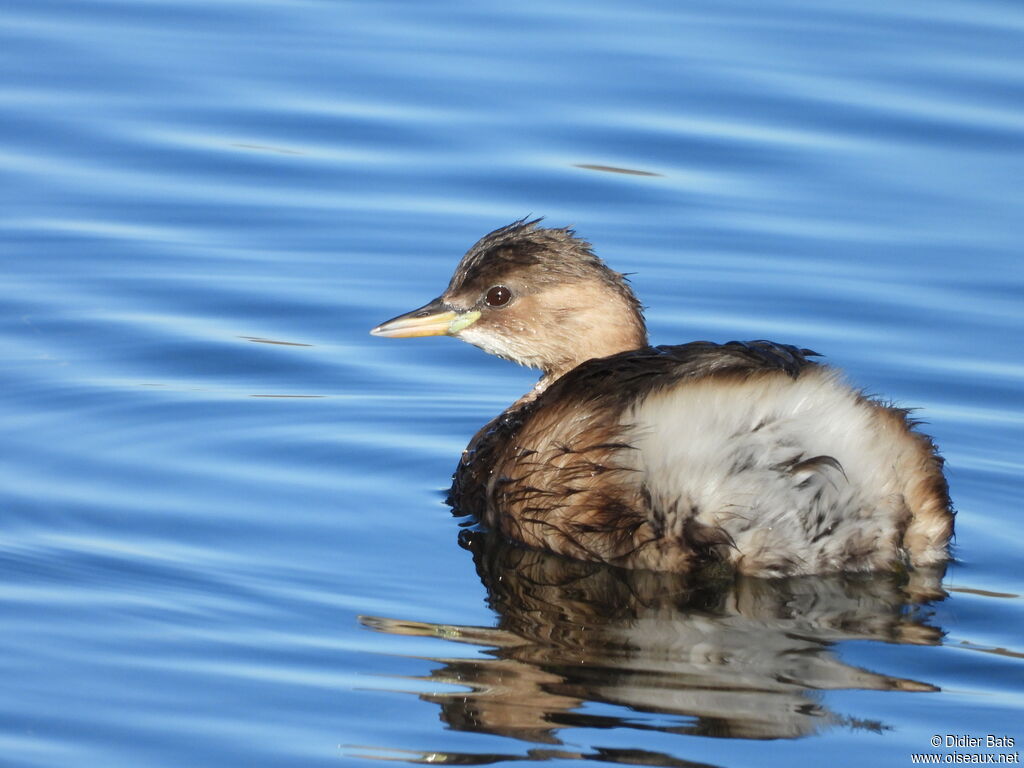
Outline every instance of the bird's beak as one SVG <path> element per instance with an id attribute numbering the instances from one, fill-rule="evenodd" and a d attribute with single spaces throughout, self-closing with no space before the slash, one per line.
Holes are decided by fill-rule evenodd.
<path id="1" fill-rule="evenodd" d="M 480 312 L 475 310 L 459 310 L 453 309 L 438 298 L 424 306 L 389 320 L 372 329 L 370 333 L 376 336 L 396 338 L 448 335 L 453 335 L 474 323 L 480 316 Z"/>

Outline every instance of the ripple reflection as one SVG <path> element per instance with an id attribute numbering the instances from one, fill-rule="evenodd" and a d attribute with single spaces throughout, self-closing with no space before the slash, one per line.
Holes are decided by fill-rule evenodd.
<path id="1" fill-rule="evenodd" d="M 389 634 L 439 638 L 488 648 L 480 658 L 430 658 L 435 666 L 424 680 L 469 690 L 418 693 L 421 699 L 439 705 L 443 721 L 454 729 L 500 735 L 535 743 L 562 744 L 558 731 L 571 728 L 614 728 L 745 739 L 801 738 L 834 727 L 883 731 L 888 725 L 831 711 L 823 702 L 821 691 L 840 689 L 927 692 L 939 690 L 927 682 L 893 676 L 846 664 L 832 647 L 841 640 L 866 640 L 919 645 L 938 645 L 944 632 L 932 624 L 928 603 L 945 599 L 940 571 L 762 580 L 749 578 L 723 580 L 710 573 L 688 578 L 681 575 L 622 570 L 516 547 L 486 533 L 465 531 L 462 543 L 470 550 L 498 620 L 495 627 L 446 625 L 364 616 L 364 625 Z M 674 765 L 651 754 L 642 760 L 649 764 Z"/>

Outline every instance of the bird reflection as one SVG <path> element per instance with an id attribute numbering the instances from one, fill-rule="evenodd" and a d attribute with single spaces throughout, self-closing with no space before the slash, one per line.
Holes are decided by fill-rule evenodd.
<path id="1" fill-rule="evenodd" d="M 392 634 L 440 637 L 489 649 L 479 658 L 431 658 L 436 665 L 426 680 L 460 687 L 459 691 L 420 693 L 422 699 L 440 705 L 442 720 L 454 729 L 501 735 L 535 743 L 560 744 L 559 731 L 576 727 L 646 730 L 717 737 L 757 739 L 800 738 L 833 726 L 885 730 L 886 724 L 831 712 L 822 700 L 822 691 L 841 689 L 925 692 L 939 690 L 926 682 L 892 676 L 849 665 L 836 656 L 833 645 L 843 640 L 875 640 L 888 643 L 938 645 L 943 632 L 930 624 L 929 602 L 945 599 L 940 571 L 807 577 L 767 580 L 706 573 L 683 575 L 617 569 L 511 545 L 490 533 L 464 531 L 461 541 L 470 550 L 498 619 L 496 627 L 453 626 L 363 616 L 366 626 Z M 642 763 L 670 765 L 651 752 Z"/>

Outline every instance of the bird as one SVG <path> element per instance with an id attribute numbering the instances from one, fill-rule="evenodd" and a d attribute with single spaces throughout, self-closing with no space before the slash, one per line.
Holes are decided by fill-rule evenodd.
<path id="1" fill-rule="evenodd" d="M 573 229 L 548 227 L 524 218 L 486 234 L 462 257 L 444 293 L 429 303 L 374 327 L 370 333 L 384 338 L 450 335 L 500 357 L 541 371 L 536 385 L 475 434 L 458 462 L 448 499 L 453 508 L 521 545 L 628 569 L 694 573 L 710 568 L 764 578 L 925 568 L 948 562 L 954 515 L 941 455 L 909 411 L 863 393 L 809 349 L 762 340 L 650 346 L 642 308 L 625 275 L 611 269 Z"/>

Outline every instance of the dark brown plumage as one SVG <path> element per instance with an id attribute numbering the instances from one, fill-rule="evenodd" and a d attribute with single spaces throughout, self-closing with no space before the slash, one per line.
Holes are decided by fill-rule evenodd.
<path id="1" fill-rule="evenodd" d="M 518 221 L 489 233 L 474 245 L 457 266 L 446 293 L 450 295 L 467 294 L 473 297 L 481 295 L 493 285 L 499 284 L 510 275 L 532 269 L 531 276 L 533 285 L 538 288 L 595 279 L 623 299 L 637 316 L 642 317 L 642 308 L 622 274 L 610 270 L 604 262 L 593 253 L 590 243 L 576 236 L 573 230 L 566 228 L 558 229 L 538 227 L 539 219 Z M 550 254 L 558 252 L 560 258 L 552 259 Z"/>
<path id="2" fill-rule="evenodd" d="M 904 410 L 890 408 L 847 387 L 835 372 L 810 360 L 813 352 L 765 341 L 649 347 L 640 306 L 623 276 L 609 269 L 572 230 L 540 228 L 537 221 L 520 221 L 485 236 L 462 258 L 445 293 L 430 304 L 379 326 L 373 333 L 388 336 L 451 334 L 498 355 L 543 371 L 537 386 L 476 434 L 455 473 L 449 502 L 514 540 L 581 559 L 659 570 L 689 571 L 715 560 L 750 574 L 773 575 L 887 568 L 900 563 L 923 565 L 944 560 L 953 519 L 941 462 L 929 438 L 915 431 Z"/>

